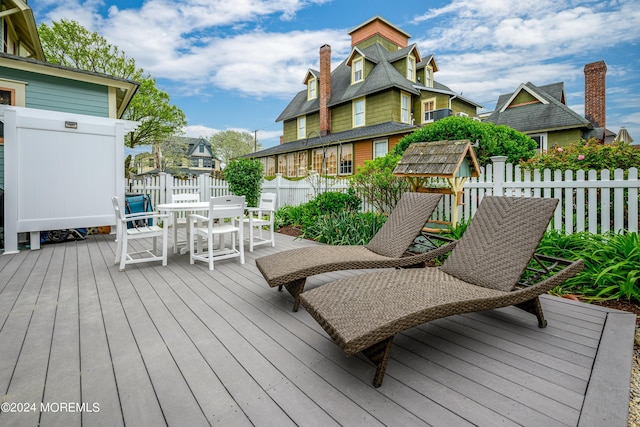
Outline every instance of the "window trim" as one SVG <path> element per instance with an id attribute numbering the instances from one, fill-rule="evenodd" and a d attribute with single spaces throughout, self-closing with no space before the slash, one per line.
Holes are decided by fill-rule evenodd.
<path id="1" fill-rule="evenodd" d="M 339 155 L 338 170 L 338 175 L 353 175 L 353 160 L 354 156 L 353 147 L 353 143 L 348 144 L 340 145 Z M 343 160 L 345 152 L 348 152 L 348 156 L 350 157 L 350 160 Z"/>
<path id="2" fill-rule="evenodd" d="M 317 80 L 314 76 L 308 80 L 307 86 L 307 100 L 311 100 L 316 99 L 318 95 L 317 92 Z"/>
<path id="3" fill-rule="evenodd" d="M 416 82 L 416 58 L 412 55 L 407 56 L 406 78 L 412 82 Z"/>
<path id="4" fill-rule="evenodd" d="M 297 139 L 302 139 L 306 138 L 306 115 L 301 116 L 297 117 Z"/>
<path id="5" fill-rule="evenodd" d="M 541 153 L 545 153 L 548 149 L 548 133 L 544 132 L 545 133 L 540 133 L 530 134 L 526 135 L 529 136 L 532 140 L 535 136 L 536 137 L 540 138 L 540 143 L 536 149 L 536 152 Z M 535 139 L 533 140 L 537 142 Z"/>
<path id="6" fill-rule="evenodd" d="M 364 81 L 364 58 L 357 58 L 352 61 L 352 71 L 351 76 L 352 80 L 352 84 L 358 83 Z M 359 71 L 360 73 L 360 77 L 358 80 L 356 77 L 356 73 Z M 360 70 L 356 69 L 358 64 L 359 66 L 360 64 Z"/>
<path id="7" fill-rule="evenodd" d="M 358 127 L 362 127 L 366 125 L 366 98 L 362 97 L 364 98 L 359 98 L 352 101 L 352 127 L 354 128 Z M 362 102 L 362 114 L 361 112 L 362 119 L 362 123 L 360 124 L 356 124 L 356 113 L 357 115 L 356 109 L 357 105 L 361 102 Z"/>
<path id="8" fill-rule="evenodd" d="M 380 139 L 376 140 L 373 140 L 372 145 L 372 158 L 375 159 L 381 157 L 383 157 L 389 153 L 389 143 L 388 139 Z M 385 153 L 380 155 L 376 155 L 376 146 L 384 143 L 386 145 L 386 149 Z"/>
<path id="9" fill-rule="evenodd" d="M 433 85 L 433 71 L 431 67 L 429 66 L 424 67 L 425 79 L 424 86 L 432 89 Z"/>
<path id="10" fill-rule="evenodd" d="M 423 99 L 421 105 L 422 113 L 421 115 L 422 123 L 431 123 L 435 121 L 435 112 L 437 108 L 436 102 L 436 98 L 431 98 L 427 99 Z M 425 108 L 427 104 L 429 104 L 432 103 L 433 105 L 433 109 L 429 110 Z M 432 113 L 430 119 L 426 119 L 426 114 L 428 111 Z"/>
<path id="11" fill-rule="evenodd" d="M 401 92 L 400 101 L 400 112 L 401 110 L 400 119 L 401 123 L 410 123 L 411 117 L 410 118 L 411 104 L 411 97 L 408 93 L 404 92 Z M 405 111 L 404 107 L 403 102 L 406 98 L 407 102 L 407 106 Z M 405 120 L 404 114 L 406 110 L 406 118 Z"/>

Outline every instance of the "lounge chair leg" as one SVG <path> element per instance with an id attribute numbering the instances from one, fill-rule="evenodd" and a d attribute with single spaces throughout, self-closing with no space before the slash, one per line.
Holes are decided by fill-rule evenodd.
<path id="1" fill-rule="evenodd" d="M 300 303 L 300 295 L 303 291 L 306 280 L 305 278 L 290 282 L 284 285 L 287 290 L 294 298 L 294 302 L 293 311 L 296 312 L 298 311 Z"/>
<path id="2" fill-rule="evenodd" d="M 539 328 L 544 328 L 547 326 L 547 322 L 544 317 L 540 301 L 538 297 L 535 298 L 516 305 L 519 308 L 533 314 L 537 316 Z"/>
<path id="3" fill-rule="evenodd" d="M 373 385 L 376 389 L 381 386 L 385 373 L 389 358 L 393 340 L 393 335 L 385 340 L 377 343 L 363 350 L 363 354 L 376 366 L 376 372 L 373 381 Z"/>

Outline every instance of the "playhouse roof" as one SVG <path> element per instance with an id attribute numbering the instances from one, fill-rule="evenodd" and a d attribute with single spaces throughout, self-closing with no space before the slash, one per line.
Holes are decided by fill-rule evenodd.
<path id="1" fill-rule="evenodd" d="M 460 177 L 479 177 L 480 169 L 470 140 L 455 140 L 453 141 L 421 142 L 410 144 L 403 156 L 394 170 L 394 175 L 400 176 L 433 177 L 449 178 Z"/>

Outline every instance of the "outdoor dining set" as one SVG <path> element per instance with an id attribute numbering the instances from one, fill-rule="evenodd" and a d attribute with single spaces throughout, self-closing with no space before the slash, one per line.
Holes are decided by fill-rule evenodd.
<path id="1" fill-rule="evenodd" d="M 261 194 L 259 207 L 247 207 L 244 196 L 227 196 L 213 197 L 206 201 L 200 201 L 199 194 L 174 194 L 170 203 L 160 204 L 153 210 L 147 195 L 136 196 L 123 200 L 114 196 L 112 201 L 117 221 L 116 226 L 116 237 L 117 245 L 115 261 L 123 272 L 125 265 L 153 261 L 161 261 L 163 266 L 167 266 L 167 259 L 169 228 L 171 228 L 174 253 L 189 253 L 191 265 L 197 260 L 208 263 L 209 269 L 214 270 L 214 261 L 237 257 L 244 265 L 244 224 L 248 225 L 249 231 L 248 239 L 251 252 L 256 245 L 267 244 L 275 245 L 274 230 L 274 216 L 276 204 L 276 195 L 272 193 Z M 131 240 L 152 238 L 152 247 L 144 250 L 132 249 Z M 186 230 L 186 241 L 180 241 L 178 234 L 179 227 Z M 161 238 L 162 249 L 158 248 L 157 238 Z M 228 245 L 226 238 L 227 234 L 231 237 Z"/>

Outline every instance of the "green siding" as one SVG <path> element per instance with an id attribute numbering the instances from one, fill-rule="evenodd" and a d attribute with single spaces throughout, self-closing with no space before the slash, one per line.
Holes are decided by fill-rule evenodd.
<path id="1" fill-rule="evenodd" d="M 74 113 L 103 117 L 109 117 L 108 94 L 108 87 L 100 85 L 75 81 L 57 77 L 0 67 L 0 77 L 15 80 L 26 81 L 25 106 L 31 108 Z"/>
<path id="2" fill-rule="evenodd" d="M 367 126 L 394 121 L 400 121 L 400 92 L 397 90 L 388 90 L 373 95 L 367 96 L 366 101 L 365 121 Z"/>
<path id="3" fill-rule="evenodd" d="M 315 134 L 312 136 L 316 136 L 315 133 L 320 131 L 320 124 L 319 111 L 318 113 L 310 114 L 306 116 L 306 131 L 308 136 L 312 131 Z"/>
<path id="4" fill-rule="evenodd" d="M 452 110 L 454 115 L 458 112 L 462 112 L 467 114 L 471 117 L 477 117 L 477 111 L 476 107 L 472 105 L 458 99 L 453 99 L 451 105 L 452 103 Z"/>
<path id="5" fill-rule="evenodd" d="M 548 133 L 548 138 L 547 147 L 548 149 L 555 145 L 559 147 L 565 147 L 572 143 L 579 142 L 582 136 L 582 133 L 580 129 L 572 129 L 568 130 L 558 131 Z"/>
<path id="6" fill-rule="evenodd" d="M 298 140 L 297 131 L 297 118 L 293 118 L 295 119 L 288 120 L 283 123 L 283 142 L 285 143 L 294 141 Z M 306 115 L 306 130 L 308 136 L 309 133 L 314 131 L 319 132 L 319 113 L 312 114 Z"/>
<path id="7" fill-rule="evenodd" d="M 348 102 L 343 104 L 336 106 L 331 109 L 331 129 L 332 133 L 336 133 L 352 129 L 352 102 Z M 366 117 L 366 109 L 365 111 L 365 119 Z M 366 100 L 365 102 L 365 108 L 366 106 Z"/>
<path id="8" fill-rule="evenodd" d="M 512 102 L 511 105 L 517 105 L 525 103 L 535 102 L 539 102 L 535 97 L 525 90 L 521 90 L 520 92 L 515 98 Z"/>
<path id="9" fill-rule="evenodd" d="M 359 49 L 364 49 L 377 43 L 381 44 L 386 50 L 390 52 L 394 52 L 398 50 L 398 46 L 394 43 L 383 37 L 377 34 L 365 40 L 364 40 L 356 45 Z"/>
<path id="10" fill-rule="evenodd" d="M 290 142 L 297 140 L 297 119 L 290 120 L 284 121 L 283 126 L 283 143 Z"/>

